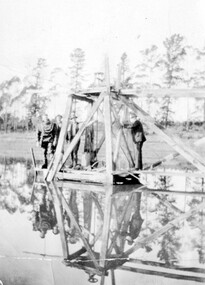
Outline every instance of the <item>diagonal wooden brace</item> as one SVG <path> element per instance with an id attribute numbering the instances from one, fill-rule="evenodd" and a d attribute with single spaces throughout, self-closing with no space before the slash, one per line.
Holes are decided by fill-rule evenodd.
<path id="1" fill-rule="evenodd" d="M 191 163 L 198 169 L 203 172 L 205 172 L 205 160 L 204 162 L 197 153 L 193 151 L 188 147 L 178 138 L 170 134 L 168 134 L 157 126 L 154 120 L 143 110 L 137 105 L 133 102 L 131 102 L 125 98 L 121 97 L 120 95 L 120 100 L 126 105 L 134 112 L 139 112 L 143 119 L 144 119 L 144 123 L 147 125 L 165 141 L 176 151 L 179 153 L 186 159 Z"/>
<path id="2" fill-rule="evenodd" d="M 78 223 L 76 220 L 75 216 L 73 215 L 72 211 L 69 206 L 64 196 L 55 184 L 55 182 L 53 182 L 54 187 L 56 194 L 60 196 L 61 198 L 62 204 L 66 211 L 71 221 L 75 227 L 78 231 L 79 234 L 90 257 L 93 263 L 98 270 L 99 266 L 94 254 L 88 242 L 84 236 Z"/>

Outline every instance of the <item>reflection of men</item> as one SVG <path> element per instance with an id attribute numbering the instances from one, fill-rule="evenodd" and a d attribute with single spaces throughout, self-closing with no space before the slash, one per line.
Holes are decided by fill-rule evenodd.
<path id="1" fill-rule="evenodd" d="M 138 237 L 141 230 L 142 222 L 143 224 L 143 219 L 142 219 L 139 211 L 137 210 L 132 216 L 130 221 L 129 224 L 128 235 L 126 239 L 128 240 L 128 244 L 132 244 L 134 239 L 135 240 Z"/>
<path id="2" fill-rule="evenodd" d="M 135 168 L 137 169 L 141 169 L 143 168 L 142 157 L 142 148 L 143 144 L 146 140 L 146 138 L 144 134 L 144 132 L 142 124 L 138 118 L 135 114 L 131 114 L 130 118 L 131 124 L 132 122 L 131 131 L 132 139 L 133 141 L 136 145 L 136 159 Z"/>
<path id="3" fill-rule="evenodd" d="M 47 232 L 47 231 L 52 229 L 52 230 L 54 234 L 58 234 L 57 220 L 56 217 L 53 203 L 50 201 L 46 201 L 46 199 L 44 195 L 43 200 L 39 207 L 39 211 L 35 211 L 35 213 L 33 225 L 33 230 L 36 231 L 40 231 L 40 237 L 44 239 Z"/>
<path id="4" fill-rule="evenodd" d="M 77 117 L 74 113 L 73 115 L 70 122 L 68 129 L 68 141 L 71 142 L 77 133 L 79 129 L 79 124 L 76 119 L 77 119 Z M 72 152 L 71 151 L 72 166 L 75 167 L 77 165 L 78 161 L 78 152 L 80 144 L 80 139 L 77 144 L 75 146 Z"/>
<path id="5" fill-rule="evenodd" d="M 48 154 L 49 156 L 52 155 L 54 152 L 53 145 L 56 135 L 56 126 L 50 120 L 47 115 L 44 115 L 42 119 L 43 122 L 41 126 L 38 130 L 37 134 L 37 138 L 38 142 L 37 141 L 38 146 L 40 145 L 44 150 L 44 163 L 42 167 L 43 168 L 47 168 L 48 164 Z"/>

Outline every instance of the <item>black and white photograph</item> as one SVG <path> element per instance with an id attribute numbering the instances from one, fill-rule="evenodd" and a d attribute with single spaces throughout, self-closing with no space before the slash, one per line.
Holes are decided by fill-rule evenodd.
<path id="1" fill-rule="evenodd" d="M 0 285 L 109 285 L 192 285 L 205 284 L 205 0 L 0 0 L 0 246 Z"/>

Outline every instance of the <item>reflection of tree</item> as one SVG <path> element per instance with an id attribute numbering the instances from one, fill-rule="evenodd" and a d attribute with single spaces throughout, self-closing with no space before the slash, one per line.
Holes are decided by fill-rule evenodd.
<path id="1" fill-rule="evenodd" d="M 177 231 L 178 230 L 174 227 L 164 234 L 162 238 L 161 237 L 160 242 L 159 244 L 161 248 L 160 249 L 157 256 L 158 256 L 160 260 L 165 261 L 165 263 L 170 264 L 177 261 L 178 259 L 178 254 L 177 254 L 179 250 L 181 245 L 179 241 L 179 237 Z M 160 202 L 156 204 L 156 208 L 158 213 L 158 222 L 163 226 L 164 226 L 169 222 L 175 218 L 174 212 L 170 211 L 165 205 Z M 169 177 L 161 176 L 157 182 L 157 188 L 160 189 L 169 190 L 172 185 Z M 166 195 L 166 197 L 172 205 L 175 201 L 175 199 L 171 198 L 172 199 L 168 198 L 171 196 Z"/>
<path id="2" fill-rule="evenodd" d="M 205 211 L 203 210 L 199 212 L 199 214 L 189 218 L 189 222 L 194 225 L 197 225 L 198 227 L 199 235 L 198 233 L 197 238 L 192 239 L 193 246 L 197 249 L 200 263 L 203 264 L 205 263 Z M 204 192 L 205 190 L 205 183 L 204 178 L 196 178 L 192 181 L 193 183 L 193 190 L 197 191 L 201 191 Z M 191 199 L 189 203 L 189 206 L 194 207 L 198 205 L 205 200 L 204 199 L 204 198 L 199 197 L 195 197 Z"/>
<path id="3" fill-rule="evenodd" d="M 67 225 L 66 230 L 66 232 L 68 236 L 68 241 L 71 243 L 75 243 L 77 242 L 79 237 L 75 227 L 66 211 L 64 213 L 65 220 Z M 70 193 L 70 195 L 68 203 L 71 210 L 77 222 L 79 223 L 79 212 L 77 202 L 77 194 L 75 190 L 71 190 Z"/>
<path id="4" fill-rule="evenodd" d="M 30 203 L 29 191 L 31 187 L 30 183 L 32 179 L 31 178 L 32 175 L 30 170 L 26 167 L 30 164 L 24 160 L 20 160 L 9 158 L 5 158 L 0 161 L 1 178 L 0 181 L 0 208 L 5 209 L 10 213 L 15 213 L 18 209 L 22 212 L 25 212 L 27 207 Z M 27 175 L 28 171 L 29 171 L 30 180 L 28 184 Z"/>

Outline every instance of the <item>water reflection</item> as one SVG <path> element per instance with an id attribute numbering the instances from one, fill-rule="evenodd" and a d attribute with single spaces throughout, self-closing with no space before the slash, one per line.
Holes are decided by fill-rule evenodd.
<path id="1" fill-rule="evenodd" d="M 1 272 L 0 278 L 8 284 L 47 284 L 51 274 L 59 280 L 59 274 L 66 280 L 73 280 L 71 284 L 85 284 L 85 280 L 89 282 L 98 282 L 102 274 L 114 276 L 112 270 L 120 268 L 124 269 L 123 273 L 128 280 L 132 280 L 133 271 L 148 274 L 145 261 L 155 262 L 158 270 L 162 265 L 166 268 L 178 269 L 177 267 L 201 268 L 196 277 L 200 278 L 204 272 L 201 265 L 205 263 L 205 229 L 204 210 L 199 211 L 196 215 L 192 215 L 155 238 L 148 240 L 154 233 L 159 232 L 169 223 L 185 212 L 204 201 L 204 197 L 199 197 L 156 194 L 147 194 L 139 192 L 128 192 L 122 187 L 117 189 L 111 199 L 111 211 L 108 218 L 109 224 L 106 249 L 106 261 L 102 267 L 101 259 L 106 238 L 104 220 L 107 206 L 104 191 L 91 191 L 89 187 L 79 190 L 76 184 L 67 184 L 58 183 L 54 185 L 36 185 L 34 195 L 32 195 L 33 173 L 30 161 L 9 159 L 1 159 L 0 163 L 1 183 L 0 207 L 1 211 L 0 224 L 2 234 L 0 240 L 1 260 L 0 258 Z M 183 189 L 187 191 L 204 191 L 204 180 L 200 178 L 181 179 L 176 177 L 170 178 L 164 177 L 142 177 L 142 183 L 158 189 Z M 8 278 L 8 271 L 5 266 L 8 262 L 8 258 L 34 258 L 37 275 L 41 272 L 42 281 L 38 283 L 32 283 L 27 276 L 26 283 L 20 279 Z M 53 267 L 49 269 L 43 264 L 41 270 L 37 264 L 36 259 L 43 256 L 49 260 Z M 115 270 L 115 282 L 119 285 L 123 283 L 123 278 L 119 278 L 120 274 L 118 270 Z M 105 284 L 113 284 L 113 278 L 105 278 Z M 30 266 L 22 262 L 22 269 L 27 268 L 30 273 Z M 62 281 L 50 281 L 54 284 L 67 284 Z M 132 262 L 136 266 L 130 268 Z M 81 277 L 81 281 L 73 279 Z M 84 271 L 88 274 L 85 279 Z M 137 246 L 136 250 L 132 250 L 134 246 Z M 144 283 L 150 282 L 148 278 Z"/>

